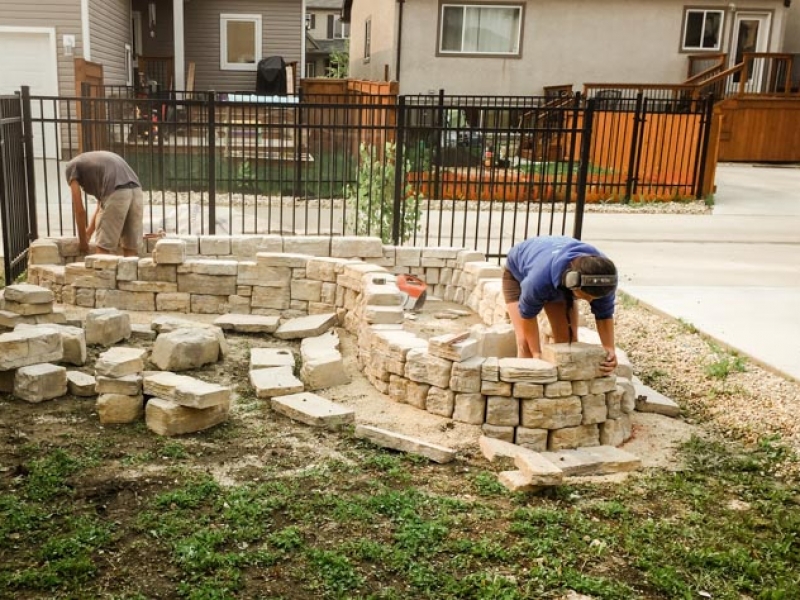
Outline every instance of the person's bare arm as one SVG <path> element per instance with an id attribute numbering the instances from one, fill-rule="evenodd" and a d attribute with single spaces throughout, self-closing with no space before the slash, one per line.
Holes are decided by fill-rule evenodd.
<path id="1" fill-rule="evenodd" d="M 605 375 L 609 375 L 613 372 L 617 365 L 614 324 L 613 318 L 601 319 L 596 320 L 597 329 L 602 345 L 606 352 L 606 359 L 601 365 L 600 370 Z"/>
<path id="2" fill-rule="evenodd" d="M 96 229 L 98 217 L 101 210 L 99 202 L 95 208 L 94 212 L 86 230 L 87 236 L 87 241 L 91 240 L 92 236 Z"/>
<path id="3" fill-rule="evenodd" d="M 81 187 L 77 180 L 74 179 L 69 182 L 71 192 L 73 213 L 75 221 L 79 242 L 80 250 L 85 253 L 88 252 L 88 240 L 90 236 L 87 230 L 86 213 L 83 204 Z"/>
<path id="4" fill-rule="evenodd" d="M 507 310 L 512 324 L 514 328 L 517 341 L 517 355 L 521 358 L 540 358 L 541 354 L 541 348 L 540 335 L 537 318 L 535 317 L 529 319 L 523 318 L 520 314 L 517 302 L 507 303 Z"/>

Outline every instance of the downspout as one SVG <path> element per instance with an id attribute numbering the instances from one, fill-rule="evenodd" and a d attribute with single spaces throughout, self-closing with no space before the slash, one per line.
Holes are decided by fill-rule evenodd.
<path id="1" fill-rule="evenodd" d="M 396 59 L 395 76 L 395 80 L 399 82 L 400 80 L 401 53 L 402 47 L 403 11 L 405 0 L 396 0 L 399 6 L 398 15 L 398 26 Z"/>
<path id="2" fill-rule="evenodd" d="M 184 24 L 184 0 L 173 0 L 173 20 L 174 70 L 173 87 L 174 91 L 181 92 L 185 91 L 185 50 L 184 33 L 185 29 Z"/>
<path id="3" fill-rule="evenodd" d="M 89 15 L 89 0 L 81 0 L 81 28 L 83 52 L 83 57 L 85 61 L 90 62 L 91 60 L 90 24 Z"/>

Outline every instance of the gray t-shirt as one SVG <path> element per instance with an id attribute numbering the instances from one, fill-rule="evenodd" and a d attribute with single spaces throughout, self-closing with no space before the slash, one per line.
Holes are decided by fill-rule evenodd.
<path id="1" fill-rule="evenodd" d="M 102 202 L 118 188 L 124 186 L 134 186 L 141 187 L 138 177 L 122 157 L 114 153 L 106 151 L 91 151 L 79 155 L 66 164 L 66 178 L 69 183 L 76 179 L 85 192 L 95 197 Z"/>

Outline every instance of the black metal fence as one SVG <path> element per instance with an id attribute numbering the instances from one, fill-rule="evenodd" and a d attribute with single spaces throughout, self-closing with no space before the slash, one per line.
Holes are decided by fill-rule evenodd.
<path id="1" fill-rule="evenodd" d="M 444 94 L 420 96 L 321 95 L 267 99 L 247 94 L 205 92 L 138 97 L 131 88 L 118 87 L 84 91 L 84 97 L 21 97 L 31 118 L 28 130 L 36 140 L 34 166 L 30 176 L 32 215 L 39 215 L 39 235 L 75 235 L 64 166 L 74 155 L 91 150 L 110 150 L 123 156 L 139 175 L 145 194 L 145 231 L 187 234 L 373 235 L 397 244 L 470 247 L 500 258 L 517 241 L 536 235 L 563 234 L 581 237 L 583 208 L 587 198 L 628 200 L 644 193 L 686 197 L 700 194 L 710 102 L 696 101 L 681 106 L 679 114 L 690 119 L 693 126 L 669 135 L 644 137 L 644 124 L 665 112 L 665 101 L 621 97 L 589 98 L 568 94 L 551 97 L 452 96 Z M 659 145 L 659 157 L 684 156 L 663 179 L 655 176 L 647 151 Z"/>
<path id="2" fill-rule="evenodd" d="M 27 256 L 30 242 L 36 238 L 37 227 L 35 205 L 30 200 L 28 182 L 32 180 L 31 172 L 32 162 L 25 159 L 33 156 L 32 136 L 24 134 L 26 130 L 30 130 L 29 114 L 23 114 L 24 103 L 16 96 L 0 96 L 0 230 L 3 241 L 3 258 L 5 283 L 11 283 L 27 270 Z"/>

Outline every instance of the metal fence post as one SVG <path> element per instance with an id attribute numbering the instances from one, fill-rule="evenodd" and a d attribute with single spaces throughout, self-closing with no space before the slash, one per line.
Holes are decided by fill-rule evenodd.
<path id="1" fill-rule="evenodd" d="M 638 179 L 637 168 L 637 158 L 640 152 L 639 135 L 640 127 L 644 120 L 642 115 L 643 105 L 643 91 L 637 93 L 634 115 L 633 129 L 631 137 L 631 142 L 628 167 L 628 172 L 624 202 L 629 203 L 635 190 L 635 185 Z"/>
<path id="2" fill-rule="evenodd" d="M 21 88 L 21 99 L 23 124 L 23 138 L 27 196 L 28 220 L 28 230 L 27 235 L 30 242 L 38 238 L 38 226 L 36 200 L 36 193 L 34 159 L 33 143 L 31 102 L 29 85 Z"/>
<path id="3" fill-rule="evenodd" d="M 699 172 L 696 174 L 695 183 L 696 181 L 695 198 L 700 199 L 703 192 L 705 180 L 705 173 L 709 150 L 711 132 L 714 116 L 714 98 L 712 93 L 705 98 L 705 109 L 703 112 L 703 117 L 704 121 L 702 125 L 703 132 L 702 139 L 699 144 L 700 150 Z"/>
<path id="4" fill-rule="evenodd" d="M 392 242 L 395 246 L 400 245 L 401 225 L 403 218 L 402 212 L 405 208 L 404 199 L 405 167 L 404 148 L 405 142 L 406 100 L 406 96 L 398 96 L 399 103 L 397 109 L 397 127 L 395 153 L 395 173 L 392 226 Z"/>
<path id="5" fill-rule="evenodd" d="M 440 89 L 438 97 L 438 106 L 435 115 L 435 121 L 434 125 L 436 133 L 436 144 L 433 176 L 434 176 L 432 199 L 442 199 L 441 188 L 442 149 L 443 147 L 442 141 L 449 132 L 447 128 L 448 126 L 444 117 L 444 97 L 445 93 L 444 89 Z M 458 131 L 456 131 L 456 140 L 458 135 Z"/>
<path id="6" fill-rule="evenodd" d="M 209 235 L 215 235 L 216 229 L 216 155 L 215 132 L 215 91 L 209 91 L 207 97 L 208 127 L 208 171 L 209 231 Z"/>
<path id="7" fill-rule="evenodd" d="M 586 195 L 593 130 L 593 122 L 596 99 L 592 98 L 587 101 L 584 113 L 583 127 L 581 143 L 580 169 L 578 176 L 575 213 L 575 219 L 573 227 L 573 237 L 577 239 L 581 239 L 583 221 L 586 199 Z"/>

